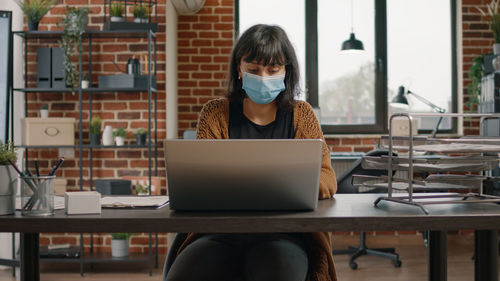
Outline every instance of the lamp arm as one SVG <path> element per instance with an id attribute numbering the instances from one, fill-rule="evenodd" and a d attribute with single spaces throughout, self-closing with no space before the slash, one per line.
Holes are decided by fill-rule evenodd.
<path id="1" fill-rule="evenodd" d="M 412 95 L 419 100 L 429 106 L 433 109 L 440 113 L 445 113 L 446 111 L 446 109 L 440 107 L 434 104 L 428 100 L 421 96 L 408 90 L 407 93 L 409 96 L 410 94 Z"/>

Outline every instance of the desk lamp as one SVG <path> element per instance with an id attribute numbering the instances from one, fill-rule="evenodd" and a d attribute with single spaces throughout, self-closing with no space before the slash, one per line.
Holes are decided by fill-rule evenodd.
<path id="1" fill-rule="evenodd" d="M 398 92 L 398 94 L 392 99 L 391 103 L 399 103 L 408 105 L 408 100 L 406 96 L 411 95 L 430 107 L 434 110 L 439 113 L 445 113 L 446 111 L 445 109 L 438 106 L 421 96 L 408 90 L 405 92 L 404 86 L 400 86 Z M 443 118 L 442 116 L 441 116 L 431 134 L 432 139 L 433 137 L 434 139 L 436 135 L 441 122 Z"/>

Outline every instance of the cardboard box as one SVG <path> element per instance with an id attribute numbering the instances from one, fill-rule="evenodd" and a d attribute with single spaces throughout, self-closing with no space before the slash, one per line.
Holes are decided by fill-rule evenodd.
<path id="1" fill-rule="evenodd" d="M 144 187 L 145 187 L 149 186 L 148 181 L 149 183 L 149 177 L 145 176 L 123 176 L 122 179 L 130 180 L 132 185 L 132 189 L 134 190 L 134 194 L 138 194 L 136 192 L 136 188 L 139 184 Z M 152 182 L 151 187 L 151 195 L 161 195 L 161 188 L 162 190 L 161 181 L 162 177 L 158 177 L 152 176 L 151 179 Z"/>
<path id="2" fill-rule="evenodd" d="M 55 177 L 54 182 L 55 195 L 62 196 L 63 196 L 66 191 L 67 181 L 66 179 L 60 178 L 56 178 Z"/>
<path id="3" fill-rule="evenodd" d="M 75 141 L 74 137 L 75 133 L 75 118 L 24 118 L 21 120 L 22 134 L 22 145 L 74 145 Z"/>

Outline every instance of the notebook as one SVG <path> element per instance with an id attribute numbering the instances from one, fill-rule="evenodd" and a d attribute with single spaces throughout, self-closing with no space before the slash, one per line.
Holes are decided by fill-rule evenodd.
<path id="1" fill-rule="evenodd" d="M 177 210 L 190 210 L 194 211 L 207 210 L 314 210 L 317 206 L 322 154 L 322 141 L 317 139 L 249 140 L 237 139 L 239 140 L 165 140 L 165 147 L 166 173 L 170 208 Z"/>

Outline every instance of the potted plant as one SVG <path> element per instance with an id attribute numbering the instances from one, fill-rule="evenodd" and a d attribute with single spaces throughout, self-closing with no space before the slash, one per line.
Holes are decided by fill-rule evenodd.
<path id="1" fill-rule="evenodd" d="M 136 23 L 147 23 L 148 21 L 149 14 L 149 10 L 147 6 L 145 5 L 143 5 L 135 4 L 133 9 L 134 21 Z"/>
<path id="2" fill-rule="evenodd" d="M 111 241 L 111 247 L 112 257 L 125 257 L 129 255 L 129 239 L 131 235 L 130 233 L 111 233 L 112 238 Z"/>
<path id="3" fill-rule="evenodd" d="M 134 133 L 136 137 L 136 139 L 137 145 L 141 146 L 146 145 L 146 140 L 148 132 L 149 131 L 144 128 L 139 128 L 135 130 Z"/>
<path id="4" fill-rule="evenodd" d="M 478 7 L 476 7 L 483 16 L 489 18 L 490 24 L 490 29 L 492 30 L 495 44 L 494 42 L 493 50 L 495 55 L 500 55 L 500 12 L 499 10 L 500 0 L 493 0 L 488 4 L 486 5 L 487 7 L 486 11 Z"/>
<path id="5" fill-rule="evenodd" d="M 9 159 L 15 163 L 17 160 L 17 155 L 12 143 L 8 142 L 4 144 L 0 141 L 0 215 L 4 215 L 11 214 L 15 213 L 15 206 L 16 186 L 15 181 L 17 177 L 17 174 L 15 170 L 10 164 L 8 160 Z"/>
<path id="6" fill-rule="evenodd" d="M 82 41 L 82 37 L 86 29 L 88 22 L 88 18 L 89 8 L 87 7 L 75 8 L 77 7 L 72 7 L 67 9 L 66 15 L 62 20 L 62 26 L 64 29 L 62 38 L 59 42 L 63 51 L 63 62 L 65 75 L 64 78 L 66 85 L 73 90 L 78 87 L 79 80 L 77 77 L 77 73 L 76 68 L 71 61 L 71 57 L 77 53 L 80 61 L 83 52 Z"/>
<path id="7" fill-rule="evenodd" d="M 90 144 L 93 145 L 100 145 L 100 133 L 102 121 L 100 117 L 98 116 L 93 116 L 89 123 L 89 134 Z"/>
<path id="8" fill-rule="evenodd" d="M 481 82 L 483 73 L 483 69 L 484 55 L 479 55 L 473 59 L 473 62 L 469 70 L 469 77 L 471 81 L 468 85 L 468 91 L 470 98 L 466 104 L 471 109 L 473 104 L 478 104 L 479 100 L 479 97 L 481 93 Z"/>
<path id="9" fill-rule="evenodd" d="M 148 185 L 144 185 L 140 183 L 137 183 L 134 188 L 135 188 L 135 191 L 136 195 L 149 195 L 149 187 Z"/>
<path id="10" fill-rule="evenodd" d="M 123 20 L 123 5 L 119 2 L 115 3 L 112 3 L 110 8 L 111 14 L 110 21 L 113 22 L 122 22 Z"/>
<path id="11" fill-rule="evenodd" d="M 48 112 L 48 106 L 47 104 L 43 104 L 40 110 L 40 118 L 48 118 L 49 113 Z"/>
<path id="12" fill-rule="evenodd" d="M 113 132 L 113 137 L 114 135 L 115 141 L 117 146 L 123 146 L 125 142 L 126 132 L 124 128 L 120 127 Z"/>
<path id="13" fill-rule="evenodd" d="M 56 0 L 16 0 L 16 2 L 20 7 L 23 12 L 26 16 L 27 23 L 29 31 L 34 31 L 38 30 L 38 26 L 40 21 L 49 10 L 55 4 Z"/>
<path id="14" fill-rule="evenodd" d="M 88 88 L 90 84 L 89 79 L 89 77 L 87 73 L 86 73 L 82 74 L 81 88 L 83 89 L 87 89 Z"/>

